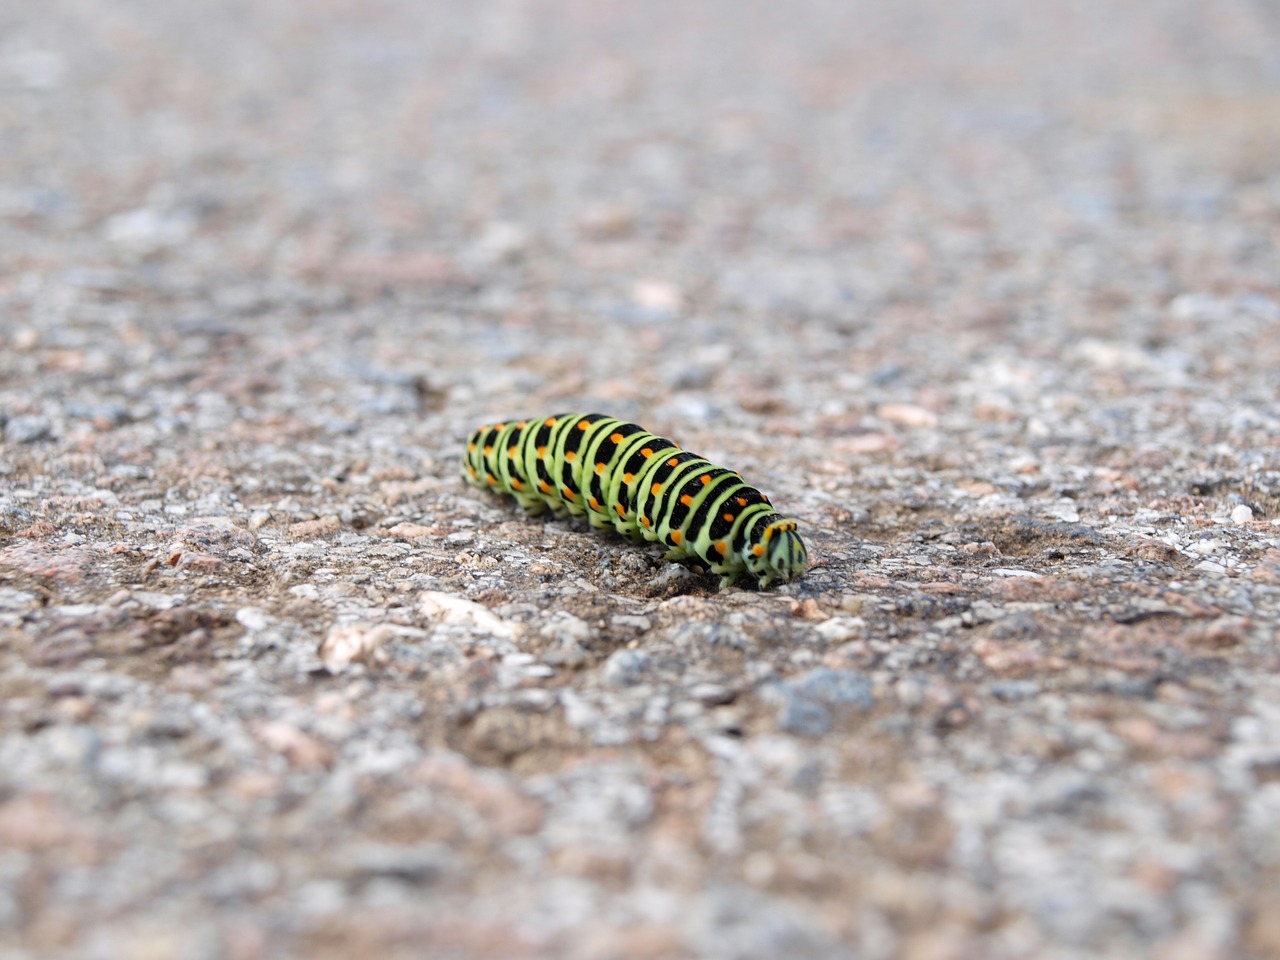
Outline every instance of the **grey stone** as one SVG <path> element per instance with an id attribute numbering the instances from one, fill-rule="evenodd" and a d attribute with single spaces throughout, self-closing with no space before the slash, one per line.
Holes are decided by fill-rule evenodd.
<path id="1" fill-rule="evenodd" d="M 47 418 L 34 415 L 18 415 L 7 419 L 4 425 L 4 437 L 7 443 L 28 444 L 52 438 L 53 432 L 52 424 Z"/>
<path id="2" fill-rule="evenodd" d="M 614 686 L 629 686 L 641 682 L 650 671 L 652 660 L 650 654 L 642 650 L 622 649 L 614 652 L 607 658 L 602 669 L 602 679 L 607 683 Z"/>
<path id="3" fill-rule="evenodd" d="M 802 736 L 816 737 L 828 732 L 832 726 L 832 716 L 830 711 L 820 703 L 794 695 L 787 698 L 782 705 L 777 716 L 777 726 L 781 731 Z"/>
<path id="4" fill-rule="evenodd" d="M 846 669 L 818 668 L 787 681 L 786 685 L 794 696 L 830 705 L 849 705 L 867 710 L 874 705 L 871 679 L 864 674 Z"/>

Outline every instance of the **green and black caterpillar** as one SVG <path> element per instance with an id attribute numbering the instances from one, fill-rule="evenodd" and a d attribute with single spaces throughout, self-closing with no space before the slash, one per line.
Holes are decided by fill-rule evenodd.
<path id="1" fill-rule="evenodd" d="M 636 424 L 594 413 L 575 413 L 482 426 L 469 438 L 463 473 L 473 484 L 513 496 L 533 516 L 550 509 L 556 516 L 586 516 L 593 528 L 611 527 L 639 542 L 659 542 L 669 547 L 664 560 L 697 559 L 721 577 L 722 589 L 747 574 L 762 588 L 801 577 L 807 568 L 807 553 L 794 522 L 775 511 L 767 496 L 742 480 L 740 474 L 721 468 Z"/>

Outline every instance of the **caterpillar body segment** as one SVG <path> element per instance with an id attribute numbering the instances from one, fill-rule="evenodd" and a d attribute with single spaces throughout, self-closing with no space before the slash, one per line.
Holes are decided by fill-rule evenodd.
<path id="1" fill-rule="evenodd" d="M 572 413 L 482 426 L 470 436 L 464 460 L 464 477 L 473 484 L 513 496 L 532 516 L 550 510 L 554 515 L 585 517 L 593 528 L 612 528 L 638 542 L 658 542 L 667 546 L 666 560 L 694 559 L 721 576 L 721 589 L 747 576 L 763 588 L 802 577 L 807 567 L 807 553 L 794 522 L 778 513 L 764 494 L 743 480 L 739 474 L 717 466 L 638 425 L 595 413 Z"/>

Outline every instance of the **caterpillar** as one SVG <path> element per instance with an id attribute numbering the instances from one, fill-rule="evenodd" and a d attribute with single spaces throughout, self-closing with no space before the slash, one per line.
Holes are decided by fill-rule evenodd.
<path id="1" fill-rule="evenodd" d="M 550 511 L 557 516 L 585 516 L 593 528 L 613 528 L 637 542 L 659 542 L 668 547 L 664 560 L 695 559 L 720 576 L 721 590 L 744 577 L 753 578 L 761 589 L 801 577 L 807 568 L 807 552 L 793 521 L 776 512 L 766 495 L 742 480 L 738 473 L 717 466 L 638 425 L 596 413 L 573 413 L 482 426 L 469 437 L 464 462 L 464 478 L 477 486 L 513 496 L 530 515 Z"/>

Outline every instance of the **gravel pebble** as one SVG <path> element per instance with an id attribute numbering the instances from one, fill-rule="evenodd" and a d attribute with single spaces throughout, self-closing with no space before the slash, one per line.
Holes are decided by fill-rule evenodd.
<path id="1" fill-rule="evenodd" d="M 51 438 L 53 434 L 53 428 L 49 420 L 43 417 L 31 415 L 20 415 L 5 419 L 3 426 L 4 440 L 9 443 L 22 444 L 30 444 Z"/>
<path id="2" fill-rule="evenodd" d="M 614 686 L 629 686 L 640 682 L 651 669 L 652 661 L 650 654 L 642 650 L 622 649 L 611 654 L 605 662 L 602 671 L 602 680 Z"/>

